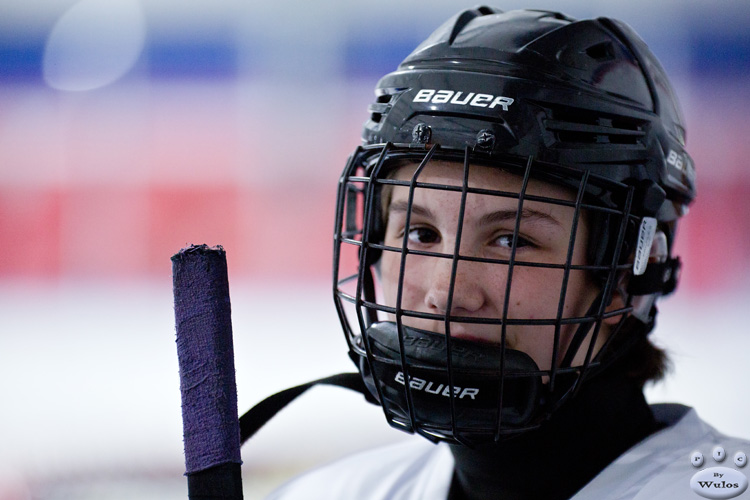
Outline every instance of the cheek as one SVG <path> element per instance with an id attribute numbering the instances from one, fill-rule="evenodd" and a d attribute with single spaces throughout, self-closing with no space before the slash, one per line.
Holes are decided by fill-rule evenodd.
<path id="1" fill-rule="evenodd" d="M 394 305 L 397 292 L 398 281 L 399 255 L 392 252 L 384 252 L 381 258 L 380 269 L 380 274 L 384 297 L 387 305 Z"/>
<path id="2" fill-rule="evenodd" d="M 596 299 L 599 292 L 598 288 L 587 271 L 572 271 L 569 276 L 566 296 L 565 299 L 565 311 L 564 315 L 567 317 L 581 317 L 586 315 L 589 309 Z"/>
<path id="3" fill-rule="evenodd" d="M 395 307 L 397 301 L 401 261 L 401 254 L 394 252 L 384 252 L 381 262 L 381 280 L 385 305 Z M 401 307 L 405 309 L 415 309 L 415 306 L 423 295 L 421 284 L 424 280 L 424 274 L 418 267 L 418 259 L 408 258 L 404 273 Z"/>
<path id="4" fill-rule="evenodd" d="M 596 296 L 596 288 L 584 271 L 570 270 L 566 284 L 564 271 L 560 269 L 549 269 L 524 267 L 520 266 L 514 269 L 509 304 L 511 316 L 520 319 L 553 319 L 557 317 L 562 295 L 564 292 L 564 306 L 562 316 L 566 318 L 583 316 Z M 499 292 L 504 295 L 504 288 Z"/>
<path id="5" fill-rule="evenodd" d="M 526 268 L 526 275 L 519 273 L 518 278 L 524 277 L 513 284 L 511 292 L 510 311 L 509 317 L 517 319 L 541 319 L 552 320 L 557 319 L 563 281 L 563 270 L 543 270 Z M 513 348 L 528 353 L 541 369 L 550 369 L 554 352 L 555 325 L 522 326 L 518 325 L 509 330 L 513 340 Z M 597 295 L 596 289 L 586 273 L 582 271 L 571 271 L 568 277 L 564 306 L 562 313 L 563 318 L 584 317 Z M 557 364 L 561 361 L 579 324 L 562 324 L 560 330 L 560 345 L 557 355 Z M 581 349 L 585 353 L 586 345 Z"/>
<path id="6" fill-rule="evenodd" d="M 551 331 L 544 327 L 520 327 L 512 333 L 514 333 L 511 347 L 516 350 L 522 351 L 531 357 L 538 367 L 543 370 L 549 370 L 552 365 L 552 359 L 554 351 L 554 327 Z"/>
<path id="7" fill-rule="evenodd" d="M 562 270 L 524 267 L 514 268 L 510 293 L 509 308 L 509 316 L 518 319 L 533 319 L 556 318 L 563 278 L 562 280 Z"/>

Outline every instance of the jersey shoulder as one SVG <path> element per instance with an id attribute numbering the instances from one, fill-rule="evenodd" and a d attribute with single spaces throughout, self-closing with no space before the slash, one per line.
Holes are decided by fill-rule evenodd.
<path id="1" fill-rule="evenodd" d="M 269 496 L 266 500 L 350 500 L 354 498 L 365 500 L 390 499 L 406 500 L 420 498 L 446 498 L 452 475 L 453 459 L 447 446 L 433 444 L 423 439 L 419 438 L 354 454 L 304 473 L 283 485 Z"/>
<path id="2" fill-rule="evenodd" d="M 699 487 L 700 474 L 711 474 L 712 472 L 702 472 L 709 468 L 732 469 L 724 472 L 733 476 L 738 474 L 747 477 L 750 469 L 743 464 L 747 457 L 735 464 L 735 456 L 750 455 L 750 440 L 728 436 L 718 431 L 700 418 L 695 410 L 679 405 L 665 405 L 654 410 L 657 420 L 663 421 L 667 426 L 630 449 L 611 464 L 574 496 L 572 500 L 681 500 L 687 498 L 700 498 L 694 489 Z M 702 455 L 703 461 L 699 465 L 694 458 L 696 453 Z M 745 492 L 740 498 L 750 498 L 750 492 Z M 720 449 L 720 456 L 713 456 Z"/>

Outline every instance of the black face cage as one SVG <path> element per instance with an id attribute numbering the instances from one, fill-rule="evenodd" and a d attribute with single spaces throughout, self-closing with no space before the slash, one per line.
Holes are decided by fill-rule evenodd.
<path id="1" fill-rule="evenodd" d="M 635 188 L 581 170 L 540 163 L 531 158 L 492 159 L 492 164 L 516 173 L 523 179 L 519 192 L 494 191 L 491 186 L 469 187 L 468 174 L 471 163 L 489 165 L 487 160 L 468 148 L 464 151 L 448 150 L 436 145 L 387 145 L 362 146 L 352 155 L 339 182 L 335 229 L 334 266 L 334 298 L 352 358 L 358 367 L 371 394 L 382 406 L 389 424 L 401 430 L 418 433 L 433 441 L 442 440 L 474 446 L 536 428 L 576 391 L 586 377 L 605 365 L 611 343 L 633 308 L 632 297 L 628 294 L 623 308 L 605 311 L 613 294 L 634 267 L 629 260 L 642 218 L 631 213 Z M 518 208 L 509 259 L 497 260 L 459 254 L 466 198 L 472 193 L 516 199 Z M 516 258 L 519 224 L 524 203 L 531 201 L 567 206 L 575 210 L 566 261 L 555 263 L 526 262 Z M 461 197 L 455 248 L 451 255 L 409 249 L 407 239 L 414 193 L 421 189 L 456 191 Z M 508 268 L 502 317 L 454 317 L 450 312 L 459 261 L 476 261 Z M 402 308 L 405 261 L 408 254 L 451 260 L 452 268 L 446 314 L 436 314 Z M 525 319 L 509 318 L 509 304 L 514 270 L 524 267 L 557 269 L 563 273 L 556 317 Z M 550 369 L 541 369 L 526 353 L 506 347 L 506 328 L 515 325 L 555 327 Z M 406 186 L 410 197 L 402 246 L 385 246 L 380 190 L 387 185 Z M 563 311 L 570 272 L 588 271 L 600 290 L 584 316 L 566 318 Z M 400 254 L 401 263 L 396 304 L 385 304 L 378 289 L 379 260 L 385 251 Z M 418 177 L 428 163 L 435 159 L 450 160 L 463 167 L 462 186 L 422 183 Z M 503 342 L 493 344 L 473 342 L 450 336 L 451 322 L 497 325 Z M 584 210 L 587 214 L 591 241 L 586 265 L 574 265 L 572 261 L 577 225 Z M 531 178 L 566 186 L 576 194 L 573 201 L 533 195 L 526 190 Z M 441 321 L 445 326 L 445 335 L 404 325 L 407 317 Z M 397 180 L 388 174 L 401 159 L 419 164 L 409 181 Z M 593 349 L 605 318 L 619 316 L 617 324 L 597 354 Z M 574 334 L 566 352 L 562 352 L 561 328 L 573 324 Z M 572 363 L 586 336 L 590 336 L 582 363 Z"/>

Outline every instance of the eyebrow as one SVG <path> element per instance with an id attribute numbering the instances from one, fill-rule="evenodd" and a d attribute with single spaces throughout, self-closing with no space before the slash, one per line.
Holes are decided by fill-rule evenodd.
<path id="1" fill-rule="evenodd" d="M 499 210 L 484 215 L 478 220 L 478 225 L 486 225 L 500 222 L 515 221 L 517 216 L 517 210 Z M 563 225 L 554 217 L 546 213 L 524 207 L 521 212 L 521 220 L 531 222 L 540 222 L 559 226 Z"/>
<path id="2" fill-rule="evenodd" d="M 477 226 L 489 225 L 504 222 L 515 221 L 518 213 L 517 210 L 498 210 L 483 215 L 477 222 Z M 543 212 L 528 208 L 523 208 L 521 212 L 521 220 L 533 223 L 540 222 L 557 226 L 562 227 L 562 225 L 555 217 Z M 407 214 L 409 206 L 408 201 L 404 200 L 400 200 L 391 203 L 388 209 L 389 213 L 398 212 Z M 428 218 L 434 218 L 434 214 L 429 208 L 416 204 L 412 204 L 411 210 L 412 214 Z"/>
<path id="3" fill-rule="evenodd" d="M 388 208 L 389 213 L 395 212 L 402 213 L 408 213 L 409 203 L 405 200 L 400 200 L 391 203 Z M 429 209 L 420 205 L 412 204 L 411 209 L 412 214 L 422 216 L 428 218 L 434 218 L 433 212 Z"/>

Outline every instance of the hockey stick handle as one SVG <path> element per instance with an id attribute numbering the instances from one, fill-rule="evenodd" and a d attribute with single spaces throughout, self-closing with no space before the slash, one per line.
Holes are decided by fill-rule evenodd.
<path id="1" fill-rule="evenodd" d="M 242 500 L 240 442 L 229 292 L 226 258 L 223 248 L 194 245 L 181 250 L 172 257 L 173 283 L 177 349 L 179 365 L 186 472 L 188 479 L 188 498 L 192 500 Z"/>

